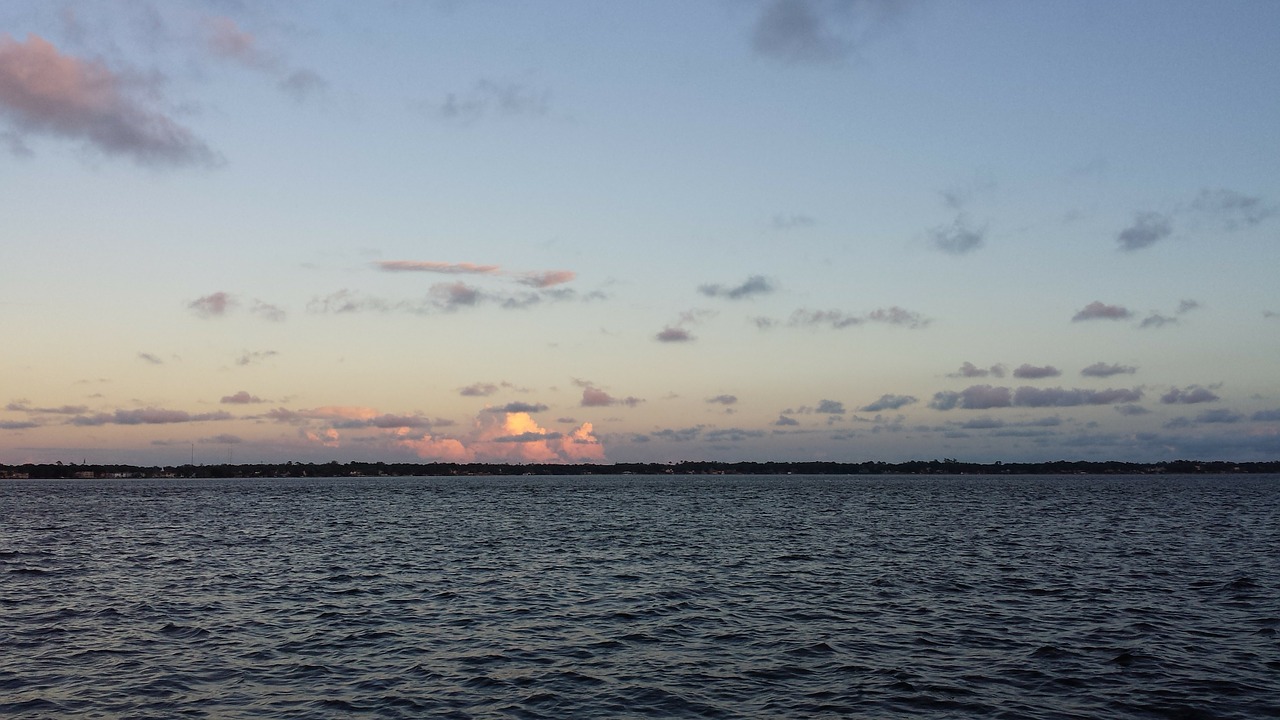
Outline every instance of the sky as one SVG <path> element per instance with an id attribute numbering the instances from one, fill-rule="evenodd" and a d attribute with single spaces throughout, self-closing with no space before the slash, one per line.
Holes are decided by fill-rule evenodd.
<path id="1" fill-rule="evenodd" d="M 1239 1 L 643 0 L 98 1 L 7 0 L 0 16 L 0 461 L 152 464 L 363 461 L 531 462 L 838 461 L 1265 460 L 1280 456 L 1280 3 Z"/>

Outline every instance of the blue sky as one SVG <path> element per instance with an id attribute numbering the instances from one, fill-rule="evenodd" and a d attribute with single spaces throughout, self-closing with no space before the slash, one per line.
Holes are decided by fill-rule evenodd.
<path id="1" fill-rule="evenodd" d="M 1273 2 L 942 2 L 903 0 L 709 0 L 698 2 L 119 2 L 13 2 L 0 7 L 0 184 L 4 205 L 0 295 L 0 461 L 185 462 L 382 459 L 547 461 L 836 460 L 1271 459 L 1280 455 L 1280 171 L 1280 5 Z"/>

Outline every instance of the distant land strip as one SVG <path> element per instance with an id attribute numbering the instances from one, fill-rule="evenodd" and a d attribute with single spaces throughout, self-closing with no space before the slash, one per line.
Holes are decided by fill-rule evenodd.
<path id="1" fill-rule="evenodd" d="M 1280 474 L 1280 460 L 1245 462 L 1184 460 L 1143 463 L 1112 461 L 1057 461 L 1033 463 L 974 463 L 937 459 L 928 461 L 843 463 L 839 462 L 740 462 L 688 461 L 668 463 L 568 464 L 438 463 L 405 463 L 361 462 L 233 464 L 146 466 L 99 464 L 46 464 L 0 465 L 0 479 L 216 478 L 467 476 L 495 476 L 668 475 L 1051 475 L 1070 474 L 1103 475 L 1174 474 Z"/>

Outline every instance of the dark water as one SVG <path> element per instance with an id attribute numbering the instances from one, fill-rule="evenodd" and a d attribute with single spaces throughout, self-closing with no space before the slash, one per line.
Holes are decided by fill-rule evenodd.
<path id="1" fill-rule="evenodd" d="M 45 481 L 0 482 L 0 716 L 21 718 L 690 717 L 1280 718 L 1280 477 L 757 478 L 620 476 L 575 478 Z"/>

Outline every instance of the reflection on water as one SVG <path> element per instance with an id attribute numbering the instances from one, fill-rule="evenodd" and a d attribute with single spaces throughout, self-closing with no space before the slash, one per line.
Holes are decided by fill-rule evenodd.
<path id="1" fill-rule="evenodd" d="M 16 481 L 0 485 L 0 712 L 7 717 L 264 718 L 334 717 L 813 717 L 845 714 L 1031 718 L 1154 717 L 1280 717 L 1280 477 L 1165 478 L 575 477 L 146 481 Z"/>

